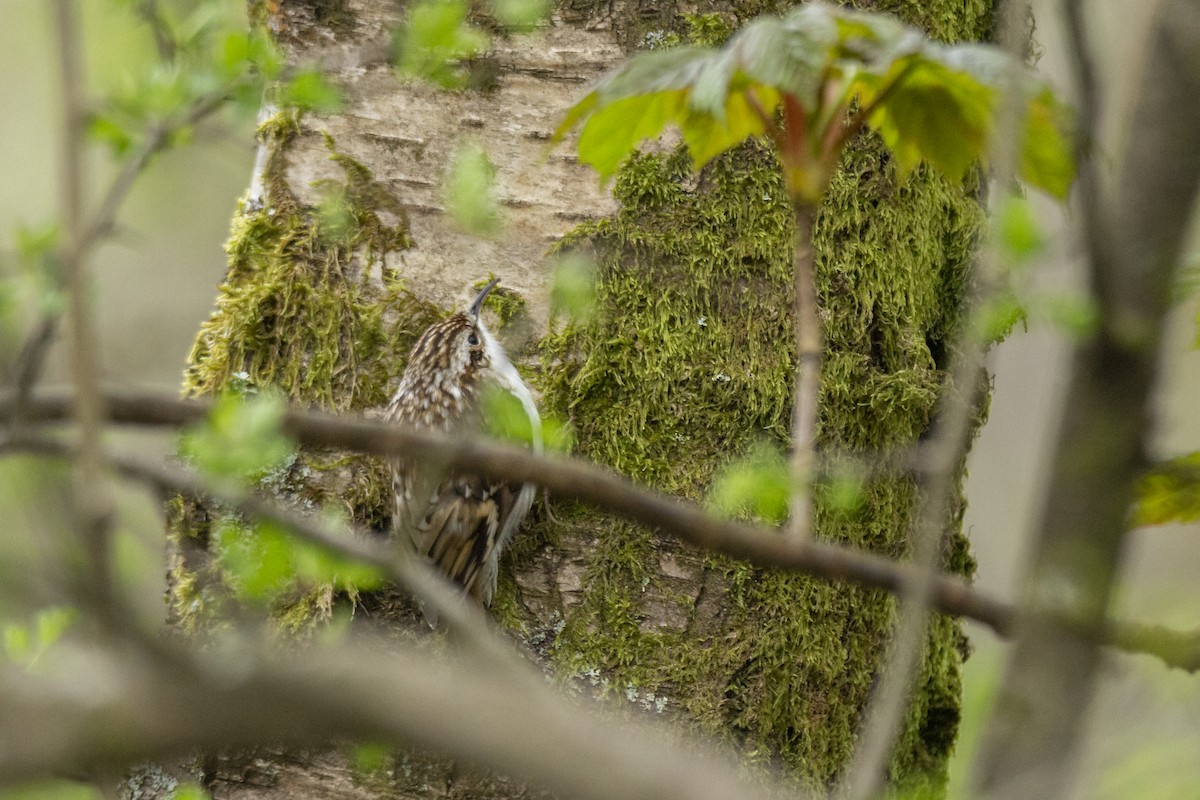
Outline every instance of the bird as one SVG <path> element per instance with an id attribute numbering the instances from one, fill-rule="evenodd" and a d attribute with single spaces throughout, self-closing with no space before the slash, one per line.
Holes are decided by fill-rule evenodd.
<path id="1" fill-rule="evenodd" d="M 496 588 L 499 557 L 531 507 L 535 491 L 534 484 L 517 485 L 468 472 L 449 472 L 436 466 L 395 457 L 389 461 L 393 494 L 393 532 L 478 604 L 489 607 Z M 409 428 L 466 437 L 483 435 L 488 391 L 502 390 L 516 397 L 530 422 L 532 450 L 542 452 L 542 423 L 532 393 L 480 316 L 485 299 L 499 282 L 497 277 L 484 286 L 465 309 L 429 326 L 416 341 L 384 418 Z M 436 614 L 423 606 L 422 610 L 430 627 L 437 627 Z"/>

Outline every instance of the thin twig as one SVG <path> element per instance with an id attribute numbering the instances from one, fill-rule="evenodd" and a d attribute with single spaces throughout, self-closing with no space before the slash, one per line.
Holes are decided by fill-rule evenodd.
<path id="1" fill-rule="evenodd" d="M 98 352 L 97 340 L 90 309 L 90 284 L 86 272 L 84 216 L 82 199 L 84 182 L 82 144 L 86 110 L 81 57 L 82 52 L 75 0 L 55 0 L 63 98 L 62 199 L 66 242 L 62 257 L 68 296 L 67 310 L 70 333 L 70 367 L 75 389 L 75 414 L 79 427 L 79 447 L 74 470 L 74 493 L 76 519 L 86 558 L 81 588 L 88 593 L 102 619 L 114 620 L 109 527 L 113 506 L 104 468 L 104 454 L 101 439 L 104 409 L 97 378 Z"/>
<path id="2" fill-rule="evenodd" d="M 921 500 L 912 534 L 912 580 L 901 593 L 891 650 L 880 670 L 880 680 L 862 717 L 866 722 L 844 775 L 846 800 L 866 800 L 879 794 L 886 782 L 888 766 L 905 719 L 915 680 L 925 649 L 934 582 L 940 572 L 945 526 L 957 488 L 955 479 L 961 470 L 972 440 L 972 419 L 983 401 L 985 345 L 975 332 L 978 310 L 991 300 L 988 289 L 996 283 L 994 276 L 998 273 L 996 243 L 989 240 L 978 250 L 968 276 L 962 316 L 939 412 L 929 442 L 922 450 Z M 1005 187 L 1012 177 L 1019 141 L 1020 98 L 1015 89 L 1002 95 L 997 131 L 992 146 L 992 184 Z M 1024 2 L 1008 3 L 1001 24 L 1001 41 L 1014 42 L 1028 11 Z M 907 72 L 903 73 L 880 94 L 888 94 Z M 866 121 L 870 108 L 860 109 L 857 121 Z"/>
<path id="3" fill-rule="evenodd" d="M 790 507 L 790 533 L 794 539 L 811 538 L 813 523 L 812 490 L 818 421 L 822 354 L 824 343 L 817 296 L 813 237 L 816 209 L 805 203 L 794 201 L 796 247 L 794 269 L 794 314 L 796 358 L 795 402 L 793 411 L 791 464 L 793 486 Z"/>
<path id="4" fill-rule="evenodd" d="M 877 795 L 885 783 L 888 765 L 908 707 L 914 682 L 927 639 L 927 625 L 938 574 L 947 515 L 955 493 L 955 478 L 971 441 L 971 420 L 981 401 L 983 346 L 967 333 L 955 357 L 942 401 L 944 407 L 936 422 L 927 455 L 933 455 L 923 475 L 920 505 L 912 536 L 912 570 L 899 594 L 900 602 L 890 653 L 881 667 L 879 684 L 863 714 L 864 726 L 853 755 L 844 772 L 845 800 L 866 800 Z"/>
<path id="5" fill-rule="evenodd" d="M 128 157 L 108 188 L 85 228 L 77 258 L 85 260 L 92 249 L 113 230 L 120 207 L 137 179 L 155 155 L 167 146 L 173 133 L 183 127 L 197 124 L 219 110 L 229 98 L 229 91 L 221 91 L 199 98 L 180 116 L 156 125 L 149 130 L 141 146 Z M 55 310 L 43 313 L 23 343 L 12 371 L 12 384 L 15 389 L 18 405 L 13 424 L 19 426 L 21 417 L 20 409 L 40 377 L 46 356 L 59 328 L 61 311 Z M 62 280 L 66 279 L 70 273 L 62 269 Z"/>
<path id="6" fill-rule="evenodd" d="M 171 61 L 176 55 L 177 47 L 169 29 L 169 25 L 162 12 L 156 0 L 142 0 L 137 7 L 136 12 L 150 28 L 154 38 L 159 57 L 165 61 Z"/>
<path id="7" fill-rule="evenodd" d="M 181 114 L 151 127 L 141 146 L 127 159 L 98 206 L 84 236 L 84 247 L 89 248 L 112 231 L 119 209 L 135 182 L 154 156 L 166 147 L 174 133 L 186 127 L 198 124 L 222 108 L 229 99 L 232 90 L 225 89 L 198 98 Z"/>

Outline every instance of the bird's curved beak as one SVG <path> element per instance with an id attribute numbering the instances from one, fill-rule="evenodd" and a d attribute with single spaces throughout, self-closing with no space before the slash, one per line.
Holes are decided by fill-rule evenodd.
<path id="1" fill-rule="evenodd" d="M 477 296 L 468 307 L 468 313 L 473 317 L 478 318 L 482 309 L 485 300 L 490 292 L 499 282 L 500 278 L 495 278 L 486 285 L 482 289 Z"/>

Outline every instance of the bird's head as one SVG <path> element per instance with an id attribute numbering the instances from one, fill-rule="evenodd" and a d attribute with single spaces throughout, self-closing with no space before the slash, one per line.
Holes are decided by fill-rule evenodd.
<path id="1" fill-rule="evenodd" d="M 418 426 L 451 430 L 482 413 L 480 403 L 487 385 L 513 395 L 519 402 L 531 424 L 531 445 L 540 452 L 542 444 L 541 421 L 532 394 L 508 358 L 502 346 L 483 323 L 481 316 L 484 301 L 499 281 L 494 279 L 481 289 L 474 299 L 464 310 L 432 325 L 425 331 L 414 346 L 389 411 L 390 417 Z"/>
<path id="2" fill-rule="evenodd" d="M 435 417 L 442 414 L 450 418 L 457 418 L 472 404 L 482 384 L 495 376 L 495 371 L 511 367 L 501 345 L 488 331 L 481 318 L 484 301 L 500 279 L 494 279 L 481 289 L 466 309 L 432 325 L 422 334 L 411 351 L 396 398 L 406 397 Z"/>

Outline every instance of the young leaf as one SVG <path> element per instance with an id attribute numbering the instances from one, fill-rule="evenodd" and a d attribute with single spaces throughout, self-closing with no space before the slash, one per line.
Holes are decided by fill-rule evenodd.
<path id="1" fill-rule="evenodd" d="M 280 106 L 329 114 L 336 113 L 343 108 L 344 104 L 341 92 L 337 87 L 329 83 L 320 72 L 309 70 L 298 73 L 282 87 L 280 95 Z"/>
<path id="2" fill-rule="evenodd" d="M 1138 485 L 1133 520 L 1134 525 L 1157 525 L 1175 522 L 1186 523 L 1200 521 L 1200 453 L 1192 453 L 1157 466 L 1153 471 L 1143 477 Z"/>
<path id="3" fill-rule="evenodd" d="M 186 430 L 181 438 L 181 453 L 195 463 L 197 467 L 216 476 L 246 480 L 261 478 L 284 463 L 295 450 L 294 444 L 280 433 L 280 423 L 287 406 L 282 398 L 271 392 L 263 392 L 253 395 L 225 394 L 218 398 L 206 422 Z"/>
<path id="4" fill-rule="evenodd" d="M 487 154 L 477 142 L 467 141 L 462 144 L 454 155 L 444 185 L 444 199 L 447 209 L 455 220 L 465 231 L 477 235 L 486 235 L 495 232 L 500 222 L 500 212 L 494 196 L 494 187 L 496 170 Z"/>
<path id="5" fill-rule="evenodd" d="M 998 205 L 993 217 L 993 225 L 998 242 L 1009 262 L 1014 266 L 1024 265 L 1046 248 L 1046 237 L 1034 215 L 1029 199 L 1009 194 L 1005 196 Z"/>
<path id="6" fill-rule="evenodd" d="M 764 442 L 751 448 L 747 455 L 725 466 L 718 474 L 709 492 L 708 503 L 714 508 L 730 515 L 749 514 L 772 523 L 779 523 L 787 518 L 792 482 L 791 472 L 784 454 L 776 447 Z"/>
<path id="7" fill-rule="evenodd" d="M 554 268 L 550 297 L 550 306 L 553 314 L 562 316 L 574 322 L 581 322 L 589 319 L 595 308 L 596 279 L 594 261 L 576 252 L 567 252 L 560 256 Z"/>
<path id="8" fill-rule="evenodd" d="M 462 86 L 466 75 L 458 63 L 482 52 L 488 46 L 488 37 L 484 32 L 467 24 L 468 3 L 459 0 L 426 0 L 410 6 L 406 25 L 398 31 L 395 43 L 396 64 L 407 75 L 424 78 L 448 87 Z"/>
<path id="9" fill-rule="evenodd" d="M 549 0 L 491 0 L 490 4 L 492 12 L 501 23 L 510 30 L 521 31 L 527 31 L 534 28 L 548 16 L 550 9 Z"/>

